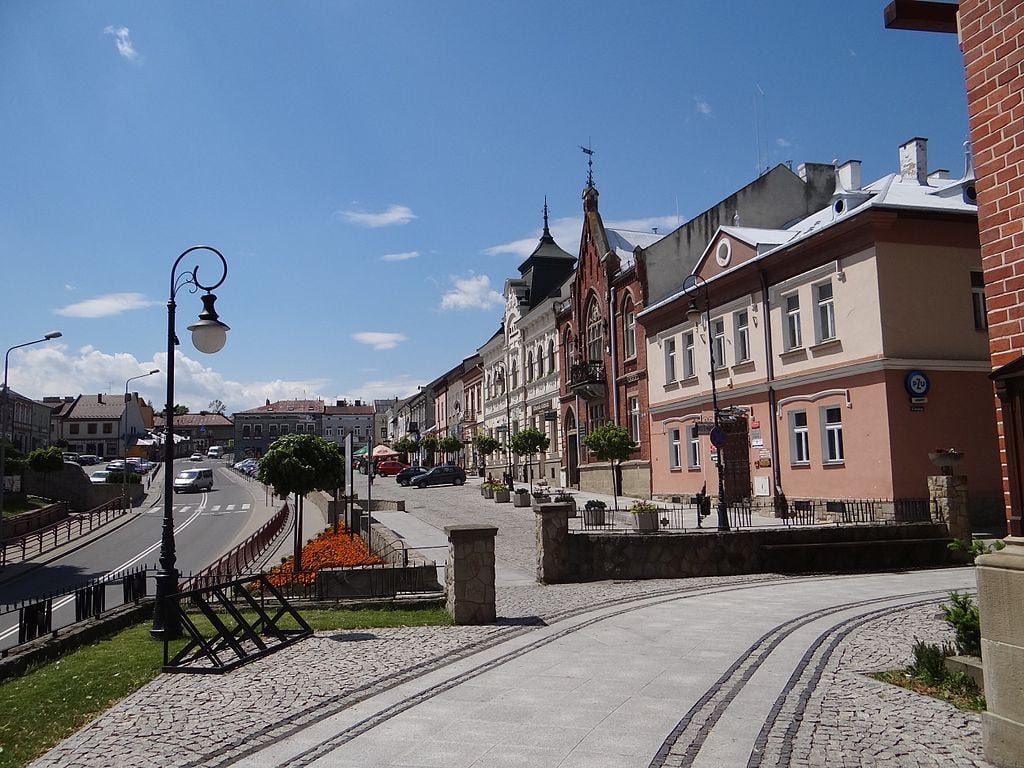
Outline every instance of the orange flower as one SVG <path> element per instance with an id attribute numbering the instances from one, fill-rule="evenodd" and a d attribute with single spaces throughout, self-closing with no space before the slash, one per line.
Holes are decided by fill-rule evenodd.
<path id="1" fill-rule="evenodd" d="M 380 564 L 383 560 L 369 553 L 363 540 L 357 536 L 350 539 L 346 528 L 342 525 L 336 535 L 330 527 L 302 548 L 302 562 L 303 570 L 297 579 L 302 583 L 314 583 L 317 571 L 322 568 Z M 291 583 L 295 580 L 293 559 L 289 558 L 286 562 L 271 569 L 268 579 L 276 586 L 281 586 Z"/>

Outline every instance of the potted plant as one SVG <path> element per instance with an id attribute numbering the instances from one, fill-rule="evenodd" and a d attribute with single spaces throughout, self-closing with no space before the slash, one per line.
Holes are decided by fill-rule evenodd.
<path id="1" fill-rule="evenodd" d="M 633 514 L 635 529 L 639 532 L 651 532 L 659 530 L 658 511 L 657 507 L 653 502 L 644 500 L 636 500 L 630 508 L 630 512 Z"/>
<path id="2" fill-rule="evenodd" d="M 526 488 L 518 488 L 514 490 L 513 501 L 515 507 L 528 507 L 531 503 L 529 490 Z"/>
<path id="3" fill-rule="evenodd" d="M 497 486 L 494 490 L 494 499 L 496 503 L 508 503 L 510 500 L 510 491 L 508 487 L 502 484 L 497 484 Z"/>
<path id="4" fill-rule="evenodd" d="M 575 498 L 567 491 L 560 489 L 558 489 L 552 498 L 552 502 L 556 503 L 569 504 L 570 508 L 569 517 L 576 517 L 576 509 Z"/>
<path id="5" fill-rule="evenodd" d="M 596 499 L 592 499 L 587 501 L 584 508 L 583 519 L 585 526 L 600 526 L 605 524 L 606 502 Z"/>
<path id="6" fill-rule="evenodd" d="M 488 499 L 493 499 L 497 489 L 505 487 L 501 484 L 488 480 L 483 483 L 481 487 L 481 491 L 484 497 Z"/>

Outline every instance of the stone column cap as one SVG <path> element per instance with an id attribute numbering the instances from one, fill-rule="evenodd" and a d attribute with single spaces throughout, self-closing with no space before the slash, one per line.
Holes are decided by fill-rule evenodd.
<path id="1" fill-rule="evenodd" d="M 480 524 L 458 524 L 445 526 L 444 531 L 448 538 L 474 536 L 496 536 L 498 528 L 495 526 Z"/>
<path id="2" fill-rule="evenodd" d="M 975 559 L 975 566 L 985 567 L 1006 568 L 1013 570 L 1024 570 L 1024 537 L 1008 536 L 1001 540 L 1007 545 L 1001 550 L 980 556 Z"/>
<path id="3" fill-rule="evenodd" d="M 571 502 L 548 502 L 534 505 L 534 510 L 537 515 L 548 515 L 561 512 L 567 512 L 571 510 L 572 506 Z"/>

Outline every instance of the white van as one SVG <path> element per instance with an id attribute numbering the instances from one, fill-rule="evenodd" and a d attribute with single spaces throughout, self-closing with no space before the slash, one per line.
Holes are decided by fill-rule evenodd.
<path id="1" fill-rule="evenodd" d="M 222 453 L 223 449 L 221 446 L 212 446 L 208 449 L 207 456 L 209 458 L 218 459 L 222 457 Z"/>
<path id="2" fill-rule="evenodd" d="M 180 471 L 173 481 L 173 489 L 175 493 L 186 491 L 201 491 L 213 489 L 213 473 L 212 469 L 206 468 L 198 468 Z"/>

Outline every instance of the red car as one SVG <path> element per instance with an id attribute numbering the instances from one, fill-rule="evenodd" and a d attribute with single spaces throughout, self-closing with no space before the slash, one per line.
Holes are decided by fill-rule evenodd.
<path id="1" fill-rule="evenodd" d="M 384 476 L 393 476 L 398 474 L 402 470 L 409 466 L 397 460 L 384 460 L 377 463 L 377 474 Z"/>

